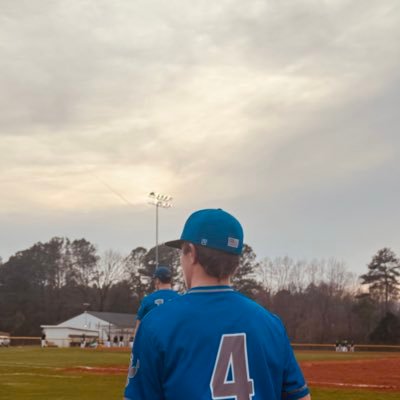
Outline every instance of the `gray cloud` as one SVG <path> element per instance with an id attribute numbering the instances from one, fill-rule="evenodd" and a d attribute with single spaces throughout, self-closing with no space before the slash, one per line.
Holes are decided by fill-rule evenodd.
<path id="1" fill-rule="evenodd" d="M 399 201 L 398 170 L 395 160 L 398 139 L 399 63 L 400 6 L 396 0 L 370 1 L 353 0 L 317 1 L 205 1 L 194 4 L 182 1 L 50 1 L 33 2 L 0 0 L 0 147 L 0 181 L 4 193 L 0 200 L 0 219 L 6 233 L 0 235 L 0 253 L 6 256 L 20 247 L 53 234 L 84 235 L 103 246 L 125 249 L 137 244 L 151 245 L 153 236 L 147 224 L 153 213 L 146 205 L 145 195 L 152 190 L 171 192 L 176 199 L 176 208 L 165 215 L 164 236 L 178 234 L 177 220 L 183 222 L 185 214 L 193 208 L 219 206 L 231 209 L 244 219 L 249 239 L 260 255 L 341 256 L 357 270 L 379 245 L 397 245 L 395 202 Z M 107 188 L 108 184 L 138 208 L 134 212 Z M 133 224 L 126 228 L 123 213 L 132 213 Z"/>

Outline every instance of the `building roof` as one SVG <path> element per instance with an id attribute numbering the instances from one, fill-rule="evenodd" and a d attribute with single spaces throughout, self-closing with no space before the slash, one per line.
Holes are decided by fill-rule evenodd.
<path id="1" fill-rule="evenodd" d="M 98 333 L 98 330 L 94 330 L 85 328 L 80 328 L 64 326 L 52 325 L 42 325 L 39 327 L 46 329 L 61 330 L 59 329 L 75 330 L 80 332 L 97 333 Z"/>
<path id="2" fill-rule="evenodd" d="M 136 314 L 115 313 L 111 312 L 103 312 L 87 311 L 87 313 L 98 318 L 111 324 L 120 327 L 132 327 L 134 324 L 136 318 Z"/>

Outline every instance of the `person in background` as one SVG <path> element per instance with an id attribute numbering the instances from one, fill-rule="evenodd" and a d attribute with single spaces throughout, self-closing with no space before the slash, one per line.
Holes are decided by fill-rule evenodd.
<path id="1" fill-rule="evenodd" d="M 81 342 L 80 346 L 81 348 L 85 348 L 86 346 L 86 338 L 85 334 L 82 334 Z"/>
<path id="2" fill-rule="evenodd" d="M 47 347 L 46 336 L 46 335 L 43 331 L 41 338 L 41 346 L 42 348 Z"/>
<path id="3" fill-rule="evenodd" d="M 137 318 L 135 326 L 135 335 L 143 318 L 153 309 L 175 298 L 179 297 L 178 293 L 172 289 L 172 274 L 171 269 L 167 266 L 158 266 L 155 271 L 153 276 L 154 284 L 156 291 L 144 297 L 142 301 L 139 309 L 137 314 Z"/>

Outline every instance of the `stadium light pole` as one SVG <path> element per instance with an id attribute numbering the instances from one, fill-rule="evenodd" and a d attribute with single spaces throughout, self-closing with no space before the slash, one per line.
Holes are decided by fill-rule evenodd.
<path id="1" fill-rule="evenodd" d="M 164 208 L 171 208 L 172 206 L 172 202 L 173 198 L 171 196 L 157 193 L 155 192 L 150 192 L 149 195 L 149 200 L 150 198 L 149 204 L 154 205 L 156 210 L 156 246 L 155 250 L 156 254 L 156 269 L 158 265 L 158 228 L 159 222 L 158 211 L 159 207 Z"/>

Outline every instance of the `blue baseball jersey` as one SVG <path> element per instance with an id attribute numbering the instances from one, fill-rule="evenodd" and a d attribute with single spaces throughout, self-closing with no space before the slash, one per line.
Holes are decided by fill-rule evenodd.
<path id="1" fill-rule="evenodd" d="M 275 400 L 282 399 L 293 400 L 302 398 L 310 392 L 295 358 L 284 327 L 279 318 L 228 286 L 193 287 L 185 295 L 154 310 L 144 318 L 139 328 L 132 353 L 124 400 L 131 400 Z"/>
<path id="2" fill-rule="evenodd" d="M 147 313 L 158 306 L 163 304 L 177 297 L 180 297 L 178 293 L 171 289 L 161 289 L 150 294 L 144 297 L 142 301 L 139 309 L 137 315 L 137 319 L 141 321 Z"/>

